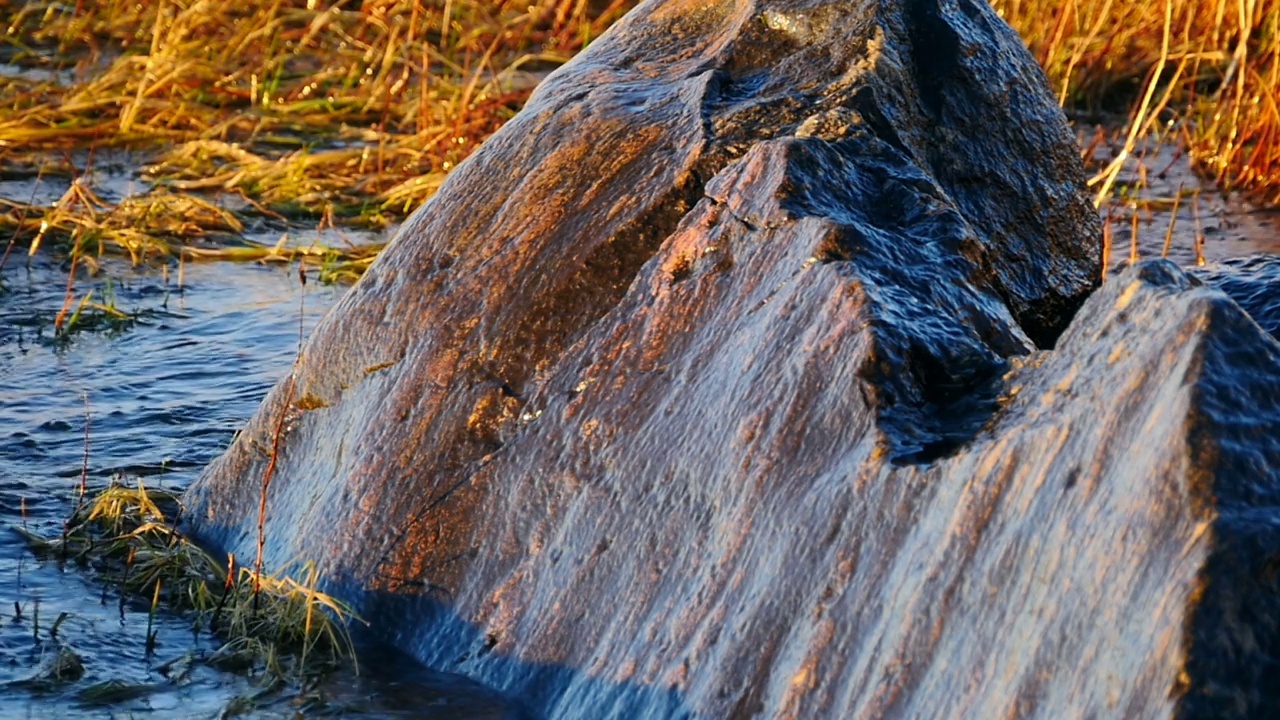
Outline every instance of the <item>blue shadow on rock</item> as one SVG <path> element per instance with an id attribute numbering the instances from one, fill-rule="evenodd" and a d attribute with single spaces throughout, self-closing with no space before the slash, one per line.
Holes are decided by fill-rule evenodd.
<path id="1" fill-rule="evenodd" d="M 386 668 L 391 675 L 408 680 L 410 686 L 441 688 L 441 699 L 453 705 L 455 711 L 424 715 L 432 720 L 610 720 L 698 720 L 678 690 L 633 683 L 619 683 L 591 677 L 579 669 L 558 664 L 529 662 L 501 654 L 492 638 L 458 616 L 451 606 L 431 591 L 413 593 L 365 592 L 359 610 L 371 628 L 379 628 L 377 636 L 356 637 L 361 663 L 373 669 Z M 414 667 L 419 661 L 395 648 L 410 648 L 427 666 Z M 454 685 L 448 686 L 448 677 L 456 678 Z M 506 688 L 505 694 L 490 688 Z M 475 686 L 484 683 L 484 692 Z"/>

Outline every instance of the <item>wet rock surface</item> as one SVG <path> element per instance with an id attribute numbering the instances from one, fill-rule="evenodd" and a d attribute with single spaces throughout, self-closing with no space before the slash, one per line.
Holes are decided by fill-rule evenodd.
<path id="1" fill-rule="evenodd" d="M 1280 256 L 1275 255 L 1258 254 L 1245 257 L 1226 259 L 1203 268 L 1192 271 L 1209 284 L 1223 291 L 1239 304 L 1260 326 L 1274 337 L 1280 340 Z"/>
<path id="2" fill-rule="evenodd" d="M 263 482 L 268 476 L 267 565 L 312 558 L 386 639 L 439 669 L 462 672 L 520 697 L 535 715 L 550 717 L 1260 717 L 1276 703 L 1275 497 L 1280 487 L 1280 348 L 1230 297 L 1164 261 L 1139 263 L 1097 291 L 1100 227 L 1084 194 L 1076 146 L 1031 57 L 983 2 L 646 3 L 543 84 L 524 111 L 461 166 L 314 333 L 292 373 L 188 494 L 192 531 L 212 545 L 252 558 Z"/>

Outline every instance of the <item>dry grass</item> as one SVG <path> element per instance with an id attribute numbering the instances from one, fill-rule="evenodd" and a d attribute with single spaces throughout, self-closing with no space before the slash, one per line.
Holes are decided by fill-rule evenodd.
<path id="1" fill-rule="evenodd" d="M 247 220 L 379 227 L 399 220 L 436 190 L 445 175 L 517 110 L 544 73 L 564 62 L 628 9 L 633 0 L 432 0 L 368 0 L 362 3 L 325 0 L 165 0 L 141 2 L 4 3 L 6 30 L 0 56 L 28 72 L 0 78 L 0 173 L 10 178 L 54 177 L 70 189 L 53 206 L 16 199 L 0 201 L 0 230 L 32 252 L 51 239 L 80 257 L 115 251 L 134 259 L 294 259 L 298 251 L 234 243 Z M 1265 203 L 1280 204 L 1280 0 L 1167 0 L 1154 6 L 1109 0 L 994 0 L 995 7 L 1028 41 L 1063 103 L 1081 113 L 1128 110 L 1131 124 L 1118 163 L 1094 179 L 1099 202 L 1111 194 L 1119 167 L 1152 133 L 1187 145 L 1198 169 L 1221 184 Z M 125 162 L 142 165 L 143 191 L 124 200 L 108 201 L 94 192 L 92 165 L 119 162 L 114 153 L 133 152 Z M 325 259 L 328 280 L 357 278 L 380 247 L 310 249 Z"/>
<path id="2" fill-rule="evenodd" d="M 1157 3 L 1134 3 L 1117 0 L 994 0 L 995 9 L 1025 38 L 1065 107 L 1089 114 L 1110 111 L 1127 111 L 1129 118 L 1119 164 L 1103 170 L 1095 180 L 1099 204 L 1109 195 L 1119 167 L 1148 136 L 1156 135 L 1162 141 L 1183 143 L 1198 170 L 1227 190 L 1239 191 L 1262 204 L 1280 205 L 1280 0 L 1163 0 Z"/>
<path id="3" fill-rule="evenodd" d="M 247 199 L 252 213 L 379 227 L 403 217 L 437 188 L 445 174 L 518 110 L 542 75 L 569 58 L 623 12 L 622 0 L 601 7 L 581 0 L 541 0 L 537 2 L 329 2 L 173 0 L 140 3 L 115 1 L 95 3 L 30 3 L 6 13 L 8 60 L 33 72 L 0 79 L 0 169 L 10 176 L 43 172 L 81 178 L 52 210 L 12 200 L 0 222 L 37 246 L 49 234 L 71 241 L 73 246 L 123 250 L 136 260 L 174 255 L 171 246 L 241 229 L 236 217 L 192 196 L 235 193 Z M 93 159 L 86 150 L 127 149 L 144 153 L 144 177 L 153 187 L 130 206 L 102 202 L 84 180 Z M 358 262 L 370 253 L 358 252 L 342 259 Z"/>

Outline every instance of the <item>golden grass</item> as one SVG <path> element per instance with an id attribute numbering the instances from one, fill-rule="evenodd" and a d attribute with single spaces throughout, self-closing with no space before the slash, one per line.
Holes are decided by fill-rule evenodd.
<path id="1" fill-rule="evenodd" d="M 178 495 L 167 491 L 147 488 L 140 481 L 135 485 L 114 483 L 77 508 L 60 537 L 44 538 L 23 528 L 16 529 L 39 556 L 91 565 L 105 581 L 120 588 L 126 595 L 151 601 L 153 614 L 162 603 L 167 609 L 194 613 L 200 623 L 223 638 L 224 644 L 205 662 L 228 670 L 262 668 L 277 678 L 300 678 L 356 660 L 347 624 L 358 619 L 347 605 L 318 590 L 318 572 L 310 563 L 299 568 L 301 582 L 286 574 L 257 576 L 253 570 L 218 561 L 186 538 L 170 522 L 179 511 Z"/>
<path id="2" fill-rule="evenodd" d="M 0 229 L 33 252 L 51 237 L 75 257 L 115 251 L 132 259 L 291 259 L 279 248 L 226 246 L 248 219 L 380 227 L 401 219 L 437 189 L 445 175 L 517 111 L 544 73 L 564 62 L 628 9 L 633 0 L 432 0 L 368 0 L 361 3 L 326 0 L 155 0 L 140 3 L 106 0 L 94 3 L 28 2 L 5 18 L 9 61 L 30 72 L 0 79 L 0 171 L 11 177 L 55 176 L 70 188 L 51 208 L 16 198 L 0 202 Z M 1280 204 L 1280 0 L 1163 0 L 1155 5 L 1107 0 L 993 0 L 995 9 L 1025 37 L 1062 103 L 1084 114 L 1128 109 L 1130 124 L 1117 164 L 1100 172 L 1093 185 L 1100 203 L 1112 194 L 1119 168 L 1151 134 L 1186 144 L 1197 168 L 1221 185 L 1265 203 Z M 111 153 L 126 150 L 141 159 L 144 190 L 124 201 L 105 202 L 90 185 L 92 164 L 118 162 Z M 312 249 L 325 258 L 326 280 L 357 278 L 380 247 Z M 218 195 L 242 197 L 236 213 L 221 207 Z"/>
<path id="3" fill-rule="evenodd" d="M 1162 0 L 1156 3 L 1134 3 L 1117 0 L 993 0 L 994 7 L 1022 36 L 1048 75 L 1062 105 L 1087 113 L 1127 109 L 1129 120 L 1120 164 L 1133 154 L 1140 141 L 1154 135 L 1163 141 L 1180 142 L 1189 150 L 1195 167 L 1227 191 L 1238 191 L 1262 204 L 1280 205 L 1280 0 Z M 1099 205 L 1110 194 L 1118 164 L 1095 177 Z"/>
<path id="4" fill-rule="evenodd" d="M 517 110 L 544 73 L 568 59 L 623 12 L 623 0 L 599 7 L 581 0 L 540 0 L 536 2 L 325 2 L 174 0 L 140 3 L 113 1 L 90 4 L 29 3 L 8 20 L 7 42 L 16 49 L 13 62 L 55 74 L 0 78 L 0 162 L 11 172 L 33 173 L 49 156 L 76 150 L 129 148 L 147 153 L 146 179 L 156 186 L 138 201 L 149 206 L 198 193 L 241 193 L 263 212 L 294 218 L 307 216 L 378 227 L 403 217 L 437 189 L 444 175 Z M 12 201 L 0 224 L 32 239 L 56 232 L 76 243 L 106 241 L 141 262 L 150 253 L 166 256 L 164 239 L 184 242 L 216 232 L 239 230 L 236 220 L 207 207 L 175 228 L 161 216 L 184 216 L 180 209 L 148 215 L 139 223 L 140 208 L 123 208 L 102 202 L 82 185 L 50 211 Z M 132 233 L 109 223 L 115 217 L 128 218 Z M 75 173 L 69 161 L 53 161 L 56 168 Z"/>

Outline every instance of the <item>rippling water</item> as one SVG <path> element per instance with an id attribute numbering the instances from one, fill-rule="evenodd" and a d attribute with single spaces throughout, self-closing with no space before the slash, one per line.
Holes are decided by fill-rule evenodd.
<path id="1" fill-rule="evenodd" d="M 305 333 L 343 291 L 311 282 L 303 289 L 294 272 L 285 268 L 226 264 L 188 265 L 183 288 L 154 268 L 135 270 L 120 262 L 108 262 L 99 281 L 77 280 L 77 294 L 94 287 L 96 298 L 113 292 L 117 309 L 137 315 L 118 328 L 102 327 L 55 338 L 52 323 L 63 303 L 67 269 L 48 257 L 11 257 L 0 278 L 0 500 L 0 683 L 8 685 L 0 701 L 0 717 L 103 717 L 103 709 L 81 706 L 77 693 L 90 684 L 116 679 L 131 683 L 158 683 L 157 691 L 115 708 L 143 717 L 212 716 L 250 682 L 205 669 L 183 685 L 171 685 L 156 667 L 208 641 L 194 637 L 187 620 L 174 616 L 160 617 L 156 656 L 146 657 L 147 608 L 127 605 L 82 570 L 34 560 L 11 526 L 20 525 L 54 536 L 75 503 L 84 461 L 86 414 L 88 418 L 88 479 L 91 487 L 101 487 L 113 477 L 143 478 L 149 486 L 182 487 L 223 447 L 282 373 L 287 372 L 297 347 L 300 316 Z M 26 690 L 19 681 L 34 674 L 62 642 L 84 658 L 85 678 L 58 691 L 43 693 Z M 48 631 L 60 613 L 68 613 L 55 640 Z"/>
<path id="2" fill-rule="evenodd" d="M 149 610 L 145 603 L 128 602 L 80 567 L 35 559 L 13 527 L 20 526 L 53 537 L 76 504 L 85 455 L 85 428 L 88 421 L 88 485 L 103 488 L 113 478 L 142 479 L 148 487 L 184 488 L 227 444 L 274 383 L 289 370 L 302 334 L 308 333 L 346 288 L 299 282 L 295 267 L 221 263 L 187 265 L 181 290 L 174 274 L 107 260 L 98 279 L 77 278 L 76 297 L 93 288 L 96 300 L 112 294 L 116 308 L 131 315 L 130 320 L 55 337 L 52 325 L 64 299 L 68 267 L 49 256 L 17 254 L 0 273 L 0 718 L 217 718 L 230 701 L 257 688 L 256 680 L 200 666 L 178 684 L 161 672 L 164 664 L 194 649 L 212 650 L 217 643 L 193 633 L 188 618 L 160 613 L 155 655 L 144 652 Z M 519 708 L 487 689 L 456 676 L 432 672 L 381 650 L 362 656 L 362 677 L 336 677 L 323 688 L 324 714 L 445 719 L 519 717 Z M 24 683 L 54 657 L 60 644 L 72 648 L 85 662 L 84 678 L 46 691 Z M 113 680 L 144 687 L 138 697 L 101 707 L 84 702 L 85 688 Z M 298 709 L 279 699 L 247 717 L 294 717 Z M 54 638 L 49 630 L 62 613 L 67 614 Z"/>

